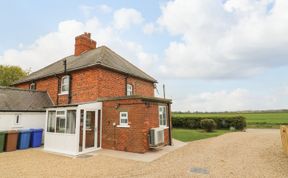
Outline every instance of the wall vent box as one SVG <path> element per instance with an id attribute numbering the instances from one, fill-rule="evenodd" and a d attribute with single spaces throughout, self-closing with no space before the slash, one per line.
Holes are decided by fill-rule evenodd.
<path id="1" fill-rule="evenodd" d="M 162 128 L 151 128 L 150 131 L 150 146 L 151 148 L 160 146 L 164 144 L 164 129 Z"/>

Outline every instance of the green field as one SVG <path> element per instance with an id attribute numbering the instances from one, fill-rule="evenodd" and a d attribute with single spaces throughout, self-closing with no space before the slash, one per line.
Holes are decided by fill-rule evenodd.
<path id="1" fill-rule="evenodd" d="M 207 132 L 203 130 L 199 129 L 195 130 L 196 129 L 183 129 L 173 128 L 172 131 L 173 138 L 184 142 L 198 140 L 213 137 L 221 135 L 230 131 L 227 130 L 216 130 L 212 132 Z"/>
<path id="2" fill-rule="evenodd" d="M 192 116 L 199 117 L 220 116 L 242 116 L 246 117 L 247 127 L 252 128 L 279 128 L 279 125 L 286 124 L 288 125 L 288 112 L 256 112 L 254 113 L 184 113 L 178 114 L 173 113 L 173 116 Z"/>

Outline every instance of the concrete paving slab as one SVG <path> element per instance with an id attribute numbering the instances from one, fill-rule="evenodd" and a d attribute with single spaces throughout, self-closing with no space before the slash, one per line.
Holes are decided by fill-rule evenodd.
<path id="1" fill-rule="evenodd" d="M 126 159 L 137 161 L 147 162 L 151 162 L 160 158 L 168 153 L 178 149 L 186 145 L 188 143 L 183 142 L 173 139 L 173 145 L 171 146 L 167 146 L 152 150 L 143 154 L 141 153 L 135 153 L 120 151 L 104 149 L 103 149 L 90 153 L 87 154 L 92 155 L 102 155 L 109 156 L 117 158 Z"/>

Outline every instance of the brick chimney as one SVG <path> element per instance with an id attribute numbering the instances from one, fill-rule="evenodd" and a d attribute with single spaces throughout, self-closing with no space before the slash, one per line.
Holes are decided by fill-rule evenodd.
<path id="1" fill-rule="evenodd" d="M 95 49 L 96 47 L 96 41 L 92 40 L 91 37 L 91 33 L 89 33 L 85 32 L 85 33 L 76 37 L 75 38 L 75 48 L 74 55 L 77 56 L 81 55 L 83 52 L 88 51 L 92 49 Z"/>

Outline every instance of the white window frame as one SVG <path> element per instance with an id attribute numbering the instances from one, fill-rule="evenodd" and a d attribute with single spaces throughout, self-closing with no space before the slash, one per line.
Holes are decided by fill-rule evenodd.
<path id="1" fill-rule="evenodd" d="M 119 115 L 119 125 L 116 127 L 130 127 L 128 121 L 129 123 L 129 119 L 128 112 L 120 112 Z M 124 119 L 127 119 L 127 123 L 123 123 L 120 121 Z M 123 117 L 122 114 L 126 114 L 126 117 Z"/>
<path id="2" fill-rule="evenodd" d="M 66 133 L 66 123 L 67 111 L 65 110 L 57 110 L 56 113 L 56 123 L 55 132 L 58 133 Z M 64 120 L 64 127 L 60 127 L 60 123 L 59 124 L 59 129 L 64 130 L 64 132 L 57 132 L 57 123 L 59 117 L 60 119 L 60 120 Z M 64 114 L 58 114 L 58 112 L 64 112 Z M 58 121 L 60 122 L 62 121 Z"/>
<path id="3" fill-rule="evenodd" d="M 75 134 L 76 133 L 76 129 L 77 117 L 77 109 L 68 109 L 66 110 L 65 125 L 65 133 L 68 134 Z M 68 111 L 75 111 L 75 115 L 76 113 L 75 118 L 75 126 L 74 133 L 67 133 L 68 118 Z M 70 121 L 71 123 L 71 120 Z"/>
<path id="4" fill-rule="evenodd" d="M 162 105 L 163 106 L 159 106 L 159 127 L 167 128 L 167 107 Z M 162 123 L 165 121 L 165 124 Z"/>
<path id="5" fill-rule="evenodd" d="M 29 89 L 32 90 L 36 90 L 36 84 L 34 82 L 30 84 Z"/>
<path id="6" fill-rule="evenodd" d="M 76 112 L 76 121 L 77 123 L 77 108 L 72 107 L 68 107 L 66 108 L 49 109 L 47 109 L 47 116 L 46 116 L 47 118 L 46 123 L 47 121 L 46 125 L 47 123 L 46 127 L 47 133 L 59 134 L 63 134 L 74 135 L 76 134 L 76 123 L 75 124 L 75 132 L 73 133 L 67 133 L 67 122 L 68 118 L 67 113 L 68 111 L 75 110 Z M 48 132 L 47 128 L 49 124 L 48 121 L 48 117 L 49 111 L 54 111 L 56 112 L 55 115 L 55 119 L 54 132 Z M 65 117 L 63 118 L 62 119 L 66 118 L 65 119 L 65 128 L 63 127 L 60 128 L 65 130 L 63 131 L 65 132 L 57 132 L 57 117 Z M 64 113 L 65 114 L 60 114 L 56 113 L 58 112 L 61 111 L 59 112 L 63 111 Z"/>
<path id="7" fill-rule="evenodd" d="M 133 85 L 131 84 L 127 84 L 127 92 L 126 90 L 127 96 L 129 96 L 133 95 Z"/>
<path id="8" fill-rule="evenodd" d="M 67 75 L 63 76 L 61 79 L 61 83 L 60 94 L 69 94 L 69 89 L 70 77 Z M 67 91 L 63 91 L 63 86 L 67 86 Z M 64 81 L 67 77 L 68 81 L 67 83 L 64 83 Z"/>
<path id="9" fill-rule="evenodd" d="M 57 110 L 47 110 L 49 111 L 45 111 L 47 112 L 47 116 L 45 117 L 47 117 L 46 128 L 45 127 L 46 131 L 46 132 L 50 133 L 56 133 L 56 124 L 57 120 L 56 122 L 56 116 Z M 51 131 L 47 131 L 50 130 L 49 128 L 48 130 L 48 126 L 52 125 L 50 124 L 51 122 L 51 120 L 49 120 L 49 112 L 55 112 L 55 122 L 54 127 L 53 125 L 54 131 L 53 132 Z"/>

